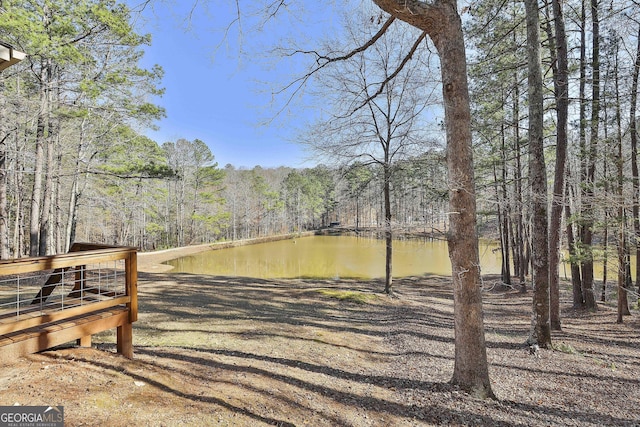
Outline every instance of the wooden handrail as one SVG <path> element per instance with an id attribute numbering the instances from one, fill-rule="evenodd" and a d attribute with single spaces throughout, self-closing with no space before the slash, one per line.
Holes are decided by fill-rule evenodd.
<path id="1" fill-rule="evenodd" d="M 90 264 L 93 262 L 100 262 L 126 259 L 136 252 L 136 248 L 128 247 L 114 247 L 110 248 L 89 250 L 85 251 L 71 252 L 64 254 L 40 257 L 21 258 L 9 260 L 4 260 L 0 261 L 0 276 L 26 273 L 52 269 L 56 269 L 81 265 Z"/>
<path id="2" fill-rule="evenodd" d="M 113 327 L 117 327 L 117 351 L 129 358 L 133 357 L 132 334 L 132 322 L 136 322 L 138 315 L 137 284 L 137 249 L 132 247 L 120 247 L 87 243 L 74 243 L 67 254 L 0 261 L 0 277 L 5 276 L 8 282 L 16 281 L 16 298 L 15 303 L 2 304 L 8 308 L 0 310 L 0 347 L 3 357 L 39 351 L 75 339 L 83 346 L 91 345 L 91 335 Z M 31 283 L 41 275 L 30 273 L 45 272 L 50 275 L 34 297 L 28 296 L 31 290 L 36 291 L 31 284 L 27 284 L 26 299 L 21 299 L 22 293 L 20 281 L 24 275 Z M 106 262 L 109 280 L 105 290 L 97 281 L 97 286 L 92 286 L 94 280 L 99 280 Z M 73 274 L 74 278 L 65 281 L 65 274 Z M 110 261 L 120 261 L 111 265 Z"/>

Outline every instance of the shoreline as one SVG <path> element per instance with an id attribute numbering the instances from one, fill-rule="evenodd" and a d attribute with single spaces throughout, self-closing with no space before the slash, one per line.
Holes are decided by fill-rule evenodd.
<path id="1" fill-rule="evenodd" d="M 171 260 L 203 252 L 211 250 L 216 250 L 269 242 L 291 239 L 315 235 L 318 231 L 306 231 L 308 232 L 292 233 L 288 234 L 231 241 L 225 241 L 173 248 L 149 252 L 138 252 L 137 257 L 137 271 L 147 273 L 165 273 L 171 271 L 173 267 L 164 263 Z"/>

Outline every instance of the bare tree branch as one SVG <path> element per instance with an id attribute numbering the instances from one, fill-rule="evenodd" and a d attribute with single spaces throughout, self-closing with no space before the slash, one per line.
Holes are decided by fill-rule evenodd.
<path id="1" fill-rule="evenodd" d="M 359 106 L 354 109 L 351 113 L 355 112 L 362 108 L 373 100 L 382 93 L 387 84 L 397 76 L 411 59 L 413 55 L 416 51 L 420 44 L 425 38 L 427 34 L 426 32 L 422 32 L 408 53 L 399 65 L 397 69 L 392 73 L 388 76 L 385 79 L 374 94 L 368 96 Z"/>
<path id="2" fill-rule="evenodd" d="M 382 26 L 374 36 L 365 43 L 357 48 L 344 55 L 336 57 L 329 57 L 322 55 L 315 51 L 305 51 L 297 50 L 290 53 L 286 56 L 293 56 L 297 54 L 312 54 L 316 56 L 316 62 L 318 66 L 314 68 L 306 74 L 294 80 L 279 90 L 272 93 L 275 96 L 283 93 L 295 86 L 297 86 L 288 98 L 281 109 L 276 113 L 276 117 L 284 111 L 294 98 L 302 89 L 312 76 L 321 70 L 329 64 L 335 62 L 347 60 L 357 54 L 365 51 L 376 43 L 380 39 L 395 20 L 392 15 Z"/>
<path id="3" fill-rule="evenodd" d="M 395 17 L 391 16 L 383 25 L 375 35 L 371 39 L 361 46 L 353 50 L 347 54 L 342 56 L 336 57 L 329 57 L 318 55 L 317 62 L 320 62 L 321 59 L 327 61 L 320 66 L 323 67 L 329 63 L 333 62 L 346 60 L 352 57 L 357 54 L 365 51 L 372 46 L 380 39 L 395 20 Z"/>

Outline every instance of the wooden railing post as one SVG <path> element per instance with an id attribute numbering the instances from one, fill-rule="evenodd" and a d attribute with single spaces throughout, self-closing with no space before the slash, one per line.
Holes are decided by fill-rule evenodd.
<path id="1" fill-rule="evenodd" d="M 130 312 L 130 321 L 133 322 L 137 321 L 138 313 L 137 283 L 137 252 L 134 248 L 129 254 L 125 261 L 126 279 L 125 277 L 126 289 L 126 295 L 130 297 L 130 302 L 128 305 Z"/>
<path id="2" fill-rule="evenodd" d="M 132 323 L 136 321 L 138 312 L 137 293 L 137 251 L 131 250 L 125 260 L 125 280 L 126 294 L 130 299 L 127 305 L 129 312 L 129 321 L 121 326 L 117 327 L 117 352 L 128 358 L 133 358 L 133 338 Z"/>
<path id="3" fill-rule="evenodd" d="M 74 285 L 71 291 L 68 295 L 69 298 L 80 298 L 80 299 L 84 298 L 84 291 L 86 280 L 86 265 L 79 265 L 75 267 L 74 281 Z"/>

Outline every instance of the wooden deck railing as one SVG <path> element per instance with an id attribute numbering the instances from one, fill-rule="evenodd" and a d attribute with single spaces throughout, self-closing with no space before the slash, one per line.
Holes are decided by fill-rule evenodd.
<path id="1" fill-rule="evenodd" d="M 137 253 L 135 248 L 106 246 L 84 243 L 75 243 L 68 254 L 0 261 L 0 360 L 40 351 L 75 340 L 82 346 L 91 346 L 91 335 L 117 327 L 117 351 L 130 359 L 133 355 L 132 338 L 132 323 L 137 320 Z"/>

